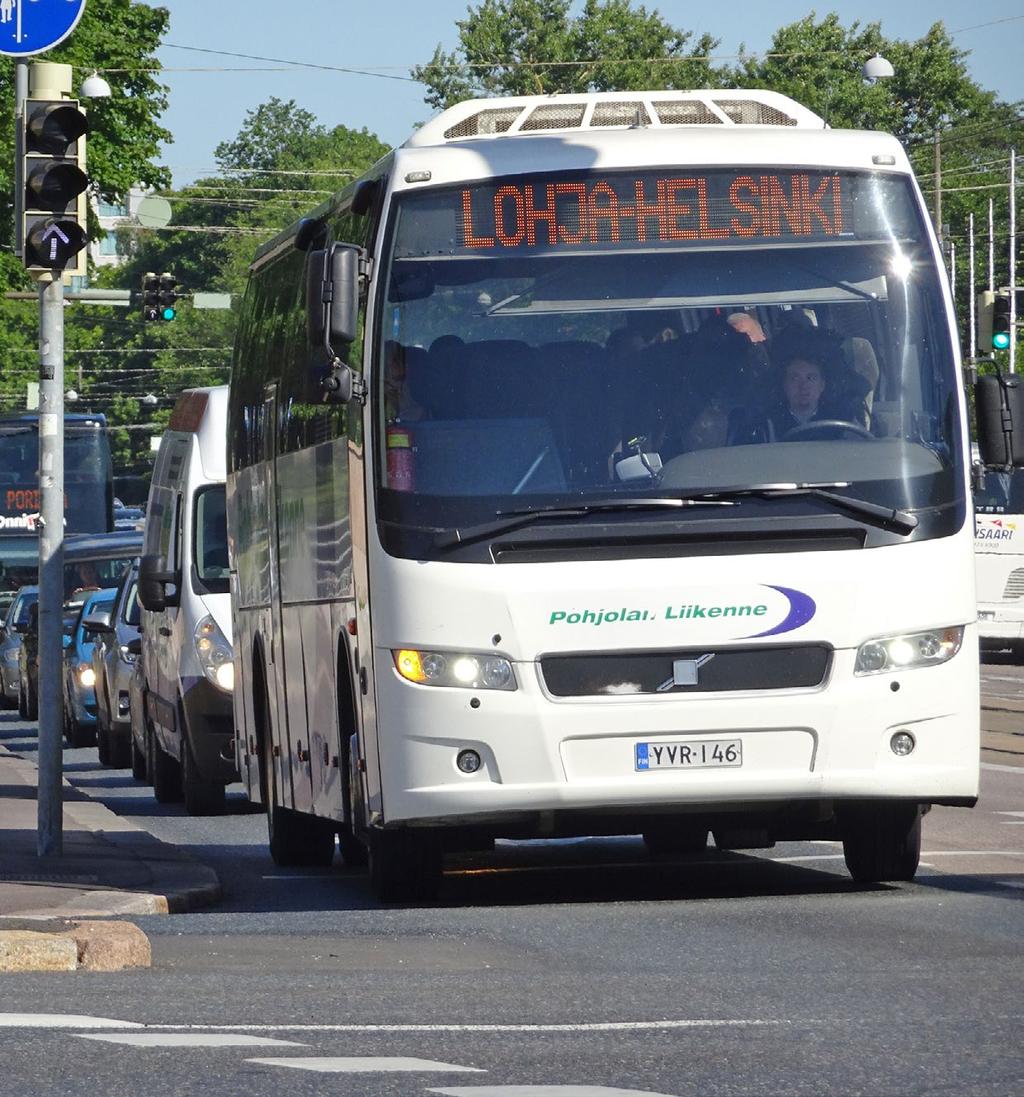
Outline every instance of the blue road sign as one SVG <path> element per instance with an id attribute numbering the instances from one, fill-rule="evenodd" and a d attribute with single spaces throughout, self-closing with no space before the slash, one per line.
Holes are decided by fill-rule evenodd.
<path id="1" fill-rule="evenodd" d="M 19 57 L 34 55 L 50 49 L 65 39 L 80 21 L 85 8 L 86 0 L 0 0 L 0 55 Z"/>

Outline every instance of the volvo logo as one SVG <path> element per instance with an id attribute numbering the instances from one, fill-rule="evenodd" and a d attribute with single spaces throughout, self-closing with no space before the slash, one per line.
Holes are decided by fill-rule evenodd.
<path id="1" fill-rule="evenodd" d="M 699 684 L 699 668 L 707 664 L 715 657 L 714 653 L 708 653 L 693 659 L 677 659 L 673 661 L 673 675 L 657 687 L 657 692 L 666 692 L 680 686 L 694 686 Z"/>

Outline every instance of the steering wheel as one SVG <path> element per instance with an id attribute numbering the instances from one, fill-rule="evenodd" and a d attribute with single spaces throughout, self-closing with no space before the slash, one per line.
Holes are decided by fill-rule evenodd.
<path id="1" fill-rule="evenodd" d="M 822 419 L 801 424 L 791 429 L 782 436 L 781 441 L 790 441 L 833 432 L 838 435 L 844 433 L 849 434 L 861 439 L 871 440 L 875 439 L 870 431 L 858 423 L 841 419 Z"/>

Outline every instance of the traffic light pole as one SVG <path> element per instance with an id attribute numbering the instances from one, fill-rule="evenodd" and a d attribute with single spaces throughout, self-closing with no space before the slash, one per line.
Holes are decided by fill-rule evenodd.
<path id="1" fill-rule="evenodd" d="M 64 510 L 64 291 L 61 269 L 41 270 L 29 268 L 39 285 L 40 320 L 39 343 L 39 477 L 40 499 L 39 545 L 38 652 L 39 658 L 37 852 L 39 856 L 63 854 L 63 684 Z M 71 95 L 73 70 L 67 65 L 36 63 L 29 66 L 28 95 L 55 101 Z"/>
<path id="2" fill-rule="evenodd" d="M 37 849 L 39 856 L 62 854 L 63 794 L 63 696 L 61 668 L 63 663 L 64 523 L 64 318 L 63 285 L 59 273 L 49 282 L 40 282 L 39 465 L 40 504 L 38 629 L 39 633 L 38 782 Z"/>

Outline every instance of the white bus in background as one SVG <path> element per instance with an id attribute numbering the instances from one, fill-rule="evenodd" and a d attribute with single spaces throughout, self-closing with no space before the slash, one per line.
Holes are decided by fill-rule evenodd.
<path id="1" fill-rule="evenodd" d="M 901 145 L 883 133 L 834 131 L 797 103 L 766 91 L 610 93 L 465 102 L 436 117 L 360 179 L 260 250 L 251 268 L 231 375 L 227 484 L 235 650 L 238 766 L 251 798 L 267 803 L 271 851 L 278 863 L 329 862 L 338 833 L 345 858 L 368 856 L 381 899 L 428 897 L 439 885 L 444 853 L 498 838 L 641 832 L 653 852 L 721 848 L 762 848 L 782 839 L 839 839 L 857 881 L 910 879 L 918 868 L 921 816 L 933 804 L 973 806 L 979 789 L 978 650 L 965 404 L 949 288 L 924 204 Z M 767 414 L 790 390 L 782 356 L 809 365 L 818 413 Z"/>
<path id="2" fill-rule="evenodd" d="M 985 468 L 983 484 L 974 487 L 975 527 L 975 554 L 977 579 L 979 635 L 981 646 L 988 649 L 1009 649 L 1018 660 L 1024 661 L 1024 470 Z"/>

